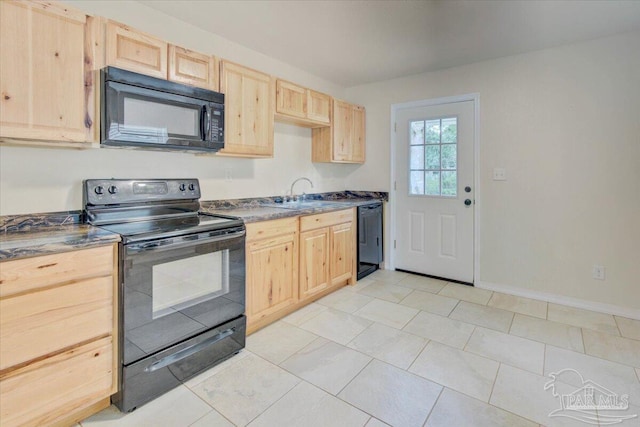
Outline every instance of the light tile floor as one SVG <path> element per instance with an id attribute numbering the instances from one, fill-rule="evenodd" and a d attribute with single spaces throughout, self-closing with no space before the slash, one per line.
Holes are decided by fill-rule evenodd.
<path id="1" fill-rule="evenodd" d="M 246 350 L 128 415 L 119 413 L 113 406 L 81 422 L 81 426 L 274 426 L 369 426 L 576 426 L 605 425 L 620 415 L 639 417 L 626 419 L 619 425 L 640 427 L 640 321 L 557 305 L 393 271 L 378 271 L 352 287 L 346 287 L 294 313 L 248 337 Z M 576 369 L 585 381 L 590 380 L 620 395 L 628 394 L 629 408 L 625 411 L 599 411 L 591 424 L 564 417 L 549 417 L 549 413 L 561 407 L 560 399 L 544 388 L 551 379 L 549 375 L 566 368 Z M 552 387 L 559 395 L 573 393 L 583 385 L 579 376 L 561 374 Z"/>

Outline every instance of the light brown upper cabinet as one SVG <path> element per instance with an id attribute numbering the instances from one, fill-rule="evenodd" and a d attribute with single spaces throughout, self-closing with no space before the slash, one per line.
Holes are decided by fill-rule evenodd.
<path id="1" fill-rule="evenodd" d="M 225 94 L 225 148 L 217 154 L 242 157 L 273 157 L 274 91 L 272 78 L 268 75 L 222 59 L 221 64 L 220 91 Z"/>
<path id="2" fill-rule="evenodd" d="M 45 140 L 44 144 L 63 146 L 67 145 L 78 146 L 77 142 L 97 140 L 95 105 L 95 76 L 93 72 L 96 45 L 95 40 L 95 20 L 81 12 L 58 3 L 2 0 L 0 7 L 0 138 L 34 140 Z"/>
<path id="3" fill-rule="evenodd" d="M 215 57 L 192 51 L 170 44 L 168 48 L 168 56 L 169 60 L 168 77 L 169 80 L 217 91 L 219 87 L 218 68 L 218 62 Z"/>
<path id="4" fill-rule="evenodd" d="M 217 61 L 215 57 L 176 46 L 153 36 L 117 22 L 108 21 L 106 25 L 106 64 L 112 66 L 155 77 L 212 90 L 218 90 L 218 82 Z"/>
<path id="5" fill-rule="evenodd" d="M 333 99 L 333 115 L 331 127 L 318 128 L 312 130 L 312 162 L 357 163 L 364 163 L 365 159 L 365 111 L 364 107 Z"/>
<path id="6" fill-rule="evenodd" d="M 163 79 L 167 79 L 167 65 L 168 43 L 153 36 L 131 28 L 126 25 L 112 21 L 108 21 L 106 25 L 106 64 L 112 66 Z"/>
<path id="7" fill-rule="evenodd" d="M 276 83 L 276 119 L 302 126 L 309 127 L 320 127 L 329 125 L 331 117 L 331 97 L 327 95 L 293 84 L 284 80 L 278 79 Z"/>

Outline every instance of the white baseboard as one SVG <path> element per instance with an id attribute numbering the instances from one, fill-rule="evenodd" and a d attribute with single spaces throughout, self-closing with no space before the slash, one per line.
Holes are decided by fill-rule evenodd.
<path id="1" fill-rule="evenodd" d="M 540 300 L 557 304 L 615 315 L 633 319 L 640 320 L 640 310 L 627 307 L 623 307 L 611 304 L 603 303 L 592 301 L 550 293 L 532 290 L 506 285 L 498 284 L 482 281 L 476 281 L 474 285 L 479 288 L 528 298 Z"/>

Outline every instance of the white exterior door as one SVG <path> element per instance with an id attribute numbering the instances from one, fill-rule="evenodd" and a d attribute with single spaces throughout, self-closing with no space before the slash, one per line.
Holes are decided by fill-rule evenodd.
<path id="1" fill-rule="evenodd" d="M 474 101 L 465 101 L 430 106 L 399 109 L 396 115 L 396 163 L 395 167 L 396 209 L 395 215 L 396 233 L 395 267 L 400 269 L 469 283 L 473 283 L 474 241 Z"/>

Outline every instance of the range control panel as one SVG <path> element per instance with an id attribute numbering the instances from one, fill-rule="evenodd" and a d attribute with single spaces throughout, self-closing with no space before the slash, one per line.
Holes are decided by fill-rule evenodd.
<path id="1" fill-rule="evenodd" d="M 105 205 L 135 203 L 142 203 L 152 201 L 187 200 L 197 200 L 201 196 L 199 183 L 198 179 L 153 179 L 147 180 L 125 179 L 90 179 L 83 182 L 84 205 Z"/>

